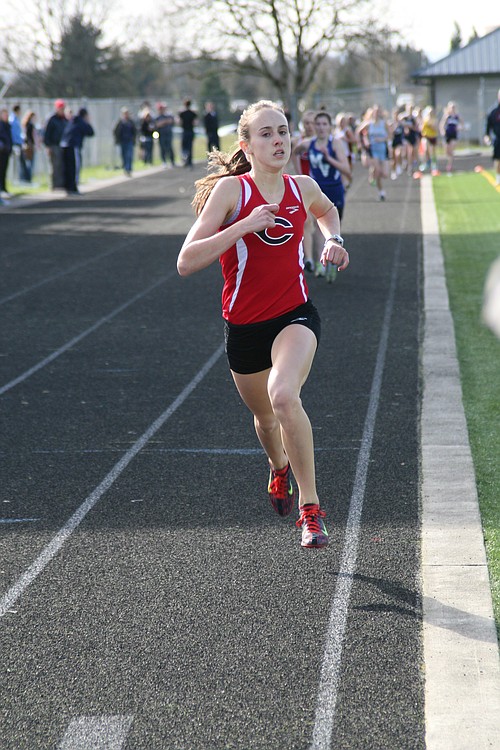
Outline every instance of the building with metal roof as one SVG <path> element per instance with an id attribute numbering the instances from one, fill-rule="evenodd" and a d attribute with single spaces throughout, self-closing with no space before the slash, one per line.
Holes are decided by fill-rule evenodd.
<path id="1" fill-rule="evenodd" d="M 430 102 L 440 114 L 449 101 L 454 101 L 465 125 L 465 131 L 461 137 L 474 141 L 481 140 L 484 133 L 486 114 L 497 104 L 497 93 L 500 88 L 500 27 L 498 27 L 482 37 L 475 39 L 464 47 L 454 51 L 448 56 L 413 73 L 414 80 L 429 86 L 430 92 Z"/>

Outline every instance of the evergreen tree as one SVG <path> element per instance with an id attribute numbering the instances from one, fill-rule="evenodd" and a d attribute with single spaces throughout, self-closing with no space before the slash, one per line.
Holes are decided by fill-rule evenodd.
<path id="1" fill-rule="evenodd" d="M 231 120 L 230 109 L 229 96 L 226 89 L 222 85 L 219 75 L 214 72 L 209 72 L 202 80 L 198 96 L 200 109 L 205 102 L 210 101 L 214 103 L 218 112 L 219 120 L 221 124 Z"/>
<path id="2" fill-rule="evenodd" d="M 45 77 L 45 92 L 46 96 L 87 97 L 108 96 L 116 91 L 116 85 L 123 71 L 123 60 L 117 48 L 99 46 L 102 32 L 91 23 L 86 21 L 78 14 L 70 18 L 58 44 L 54 57 Z"/>
<path id="3" fill-rule="evenodd" d="M 462 40 L 461 31 L 459 26 L 456 20 L 454 23 L 455 31 L 450 41 L 450 52 L 460 49 L 462 45 Z"/>

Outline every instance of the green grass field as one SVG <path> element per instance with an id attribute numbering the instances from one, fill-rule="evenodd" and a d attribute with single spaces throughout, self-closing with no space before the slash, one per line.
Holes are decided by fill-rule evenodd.
<path id="1" fill-rule="evenodd" d="M 500 635 L 500 342 L 482 321 L 481 314 L 485 279 L 492 263 L 500 253 L 500 194 L 484 175 L 473 172 L 435 178 L 433 182 L 450 302 L 454 323 L 465 410 L 476 477 L 483 528 L 488 560 L 497 629 Z"/>

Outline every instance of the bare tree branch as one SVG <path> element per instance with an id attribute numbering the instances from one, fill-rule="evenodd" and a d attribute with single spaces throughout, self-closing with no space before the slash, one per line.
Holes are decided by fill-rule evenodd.
<path id="1" fill-rule="evenodd" d="M 264 77 L 270 82 L 284 101 L 301 98 L 312 84 L 319 68 L 329 54 L 345 51 L 351 45 L 373 40 L 380 31 L 380 22 L 370 17 L 371 0 L 332 0 L 327 3 L 323 0 L 172 0 L 164 18 L 180 27 L 179 18 L 192 19 L 194 14 L 203 15 L 203 23 L 191 24 L 195 31 L 196 40 L 189 35 L 188 23 L 182 25 L 186 30 L 186 43 L 191 52 L 198 46 L 205 55 L 218 60 L 231 59 L 231 65 Z M 384 41 L 388 38 L 385 32 Z"/>

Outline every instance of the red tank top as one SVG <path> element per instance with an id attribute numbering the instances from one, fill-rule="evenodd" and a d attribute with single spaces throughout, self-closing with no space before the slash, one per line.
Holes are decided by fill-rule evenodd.
<path id="1" fill-rule="evenodd" d="M 310 175 L 310 169 L 309 156 L 307 151 L 300 154 L 299 162 L 301 171 L 301 174 L 308 175 Z"/>
<path id="2" fill-rule="evenodd" d="M 307 214 L 304 207 L 301 194 L 296 181 L 288 175 L 284 174 L 285 191 L 276 216 L 276 226 L 260 232 L 246 235 L 224 253 L 220 259 L 224 281 L 222 296 L 222 313 L 224 318 L 234 324 L 248 324 L 275 318 L 291 310 L 307 301 L 308 291 L 304 275 L 303 230 Z M 260 193 L 252 178 L 246 174 L 238 177 L 241 187 L 240 201 L 233 215 L 225 226 L 229 226 L 249 215 L 254 208 L 267 203 Z"/>

